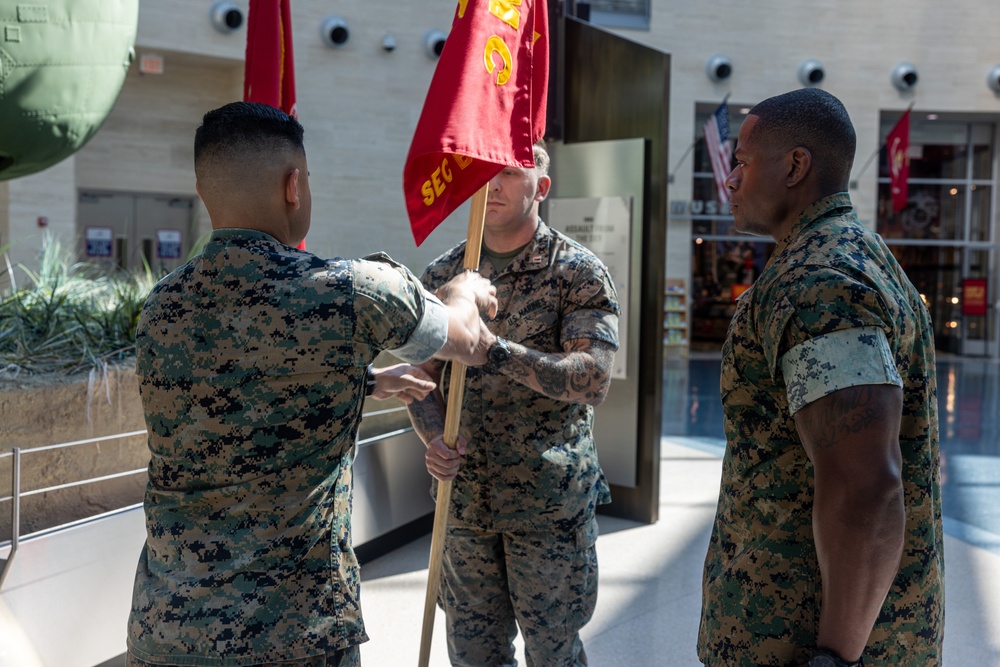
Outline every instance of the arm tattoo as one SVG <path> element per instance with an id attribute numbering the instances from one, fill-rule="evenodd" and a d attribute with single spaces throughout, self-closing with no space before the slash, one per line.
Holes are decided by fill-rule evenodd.
<path id="1" fill-rule="evenodd" d="M 841 390 L 831 395 L 826 409 L 815 416 L 817 440 L 815 445 L 819 448 L 830 448 L 841 438 L 860 432 L 877 422 L 885 418 L 885 408 L 873 399 L 871 387 L 867 385 L 861 385 Z"/>
<path id="2" fill-rule="evenodd" d="M 440 386 L 421 400 L 414 400 L 407 404 L 407 409 L 410 419 L 415 431 L 425 444 L 442 435 L 444 431 L 445 410 L 440 385 L 445 366 L 443 362 L 436 360 L 431 360 L 422 366 Z"/>
<path id="3" fill-rule="evenodd" d="M 425 444 L 442 435 L 444 431 L 444 413 L 442 407 L 442 399 L 436 389 L 423 399 L 411 401 L 407 406 L 409 417 L 415 431 Z"/>
<path id="4" fill-rule="evenodd" d="M 559 353 L 542 353 L 517 344 L 511 344 L 512 354 L 511 359 L 503 370 L 506 375 L 546 396 L 560 400 L 596 405 L 603 401 L 610 383 L 610 373 L 615 351 L 605 342 L 586 339 L 575 339 L 566 344 L 566 351 Z"/>

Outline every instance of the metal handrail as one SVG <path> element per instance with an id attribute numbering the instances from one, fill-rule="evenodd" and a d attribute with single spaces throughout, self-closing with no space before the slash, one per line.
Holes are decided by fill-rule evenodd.
<path id="1" fill-rule="evenodd" d="M 143 468 L 36 489 L 24 492 L 20 491 L 21 458 L 23 454 L 40 452 L 81 445 L 136 436 L 146 434 L 146 429 L 81 440 L 26 449 L 15 447 L 9 452 L 0 454 L 0 458 L 13 457 L 11 496 L 0 497 L 0 503 L 12 500 L 11 515 L 11 547 L 0 573 L 0 591 L 10 570 L 21 540 L 20 531 L 20 502 L 22 498 L 44 493 L 138 474 L 147 472 L 147 468 Z"/>
<path id="2" fill-rule="evenodd" d="M 89 444 L 109 440 L 135 436 L 139 435 L 143 435 L 147 433 L 146 429 L 105 436 L 50 445 L 30 448 L 29 452 L 38 452 L 57 449 L 85 444 Z"/>
<path id="3" fill-rule="evenodd" d="M 52 491 L 60 490 L 123 477 L 147 472 L 148 468 L 144 467 L 143 468 L 112 474 L 94 478 L 88 478 L 83 480 L 27 491 L 20 493 L 20 497 L 22 498 Z"/>
<path id="4" fill-rule="evenodd" d="M 12 456 L 12 495 L 0 497 L 0 503 L 12 501 L 11 516 L 12 523 L 11 538 L 11 549 L 0 571 L 0 590 L 11 568 L 20 540 L 20 502 L 22 498 L 49 492 L 130 476 L 147 472 L 147 468 L 143 468 L 127 471 L 21 492 L 20 483 L 21 455 L 99 442 L 147 434 L 146 429 L 128 432 L 26 449 L 15 447 L 8 452 L 0 453 L 0 459 Z M 412 426 L 398 429 L 356 441 L 358 448 L 369 446 L 382 440 L 400 435 L 414 430 Z M 405 411 L 404 406 L 369 412 L 365 414 L 373 416 Z M 54 529 L 49 527 L 42 532 Z"/>
<path id="5" fill-rule="evenodd" d="M 13 457 L 12 468 L 12 531 L 11 550 L 6 559 L 0 572 L 0 591 L 9 572 L 18 548 L 19 540 L 20 506 L 20 496 L 19 492 L 20 480 L 20 459 L 21 449 L 14 447 L 11 453 Z"/>

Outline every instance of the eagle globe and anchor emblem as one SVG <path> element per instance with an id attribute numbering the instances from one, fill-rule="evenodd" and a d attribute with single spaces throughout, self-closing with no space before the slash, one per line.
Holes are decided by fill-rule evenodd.
<path id="1" fill-rule="evenodd" d="M 929 193 L 919 191 L 907 198 L 907 207 L 898 213 L 899 224 L 907 233 L 917 233 L 925 230 L 938 220 L 940 212 L 940 204 L 937 198 Z M 889 153 L 889 166 L 891 174 L 891 197 L 897 197 L 901 189 L 897 184 L 900 180 L 900 175 L 904 170 L 908 171 L 909 163 L 908 151 L 904 149 L 903 143 L 899 137 L 895 137 L 888 149 Z"/>

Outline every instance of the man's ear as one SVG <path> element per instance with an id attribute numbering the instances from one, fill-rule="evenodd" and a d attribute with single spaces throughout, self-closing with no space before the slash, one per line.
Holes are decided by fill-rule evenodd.
<path id="1" fill-rule="evenodd" d="M 536 194 L 534 199 L 539 202 L 543 201 L 549 193 L 551 185 L 551 178 L 547 175 L 539 177 L 537 187 Z"/>
<path id="2" fill-rule="evenodd" d="M 285 197 L 286 203 L 290 205 L 293 209 L 298 209 L 301 204 L 299 194 L 299 188 L 298 181 L 300 173 L 299 169 L 295 168 L 286 176 L 285 183 Z"/>
<path id="3" fill-rule="evenodd" d="M 786 187 L 792 187 L 796 186 L 806 179 L 811 169 L 811 153 L 806 147 L 798 146 L 790 150 L 786 157 L 788 164 L 788 176 L 786 182 Z"/>

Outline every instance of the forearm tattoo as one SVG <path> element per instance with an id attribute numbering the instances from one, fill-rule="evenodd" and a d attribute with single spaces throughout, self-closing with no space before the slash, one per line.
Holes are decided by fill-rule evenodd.
<path id="1" fill-rule="evenodd" d="M 610 374 L 615 352 L 607 343 L 585 339 L 577 339 L 568 342 L 566 351 L 561 353 L 542 353 L 518 344 L 511 344 L 512 356 L 502 371 L 510 377 L 548 397 L 567 401 L 597 405 L 604 400 L 610 381 Z"/>
<path id="2" fill-rule="evenodd" d="M 413 400 L 407 406 L 409 417 L 415 431 L 425 444 L 442 435 L 444 431 L 444 412 L 442 408 L 442 401 L 439 393 L 436 389 L 421 400 Z"/>
<path id="3" fill-rule="evenodd" d="M 411 401 L 407 406 L 409 417 L 415 431 L 425 444 L 430 442 L 444 433 L 445 408 L 440 388 L 440 381 L 445 367 L 444 363 L 434 360 L 422 366 L 438 384 L 439 388 L 429 393 L 424 399 Z"/>

